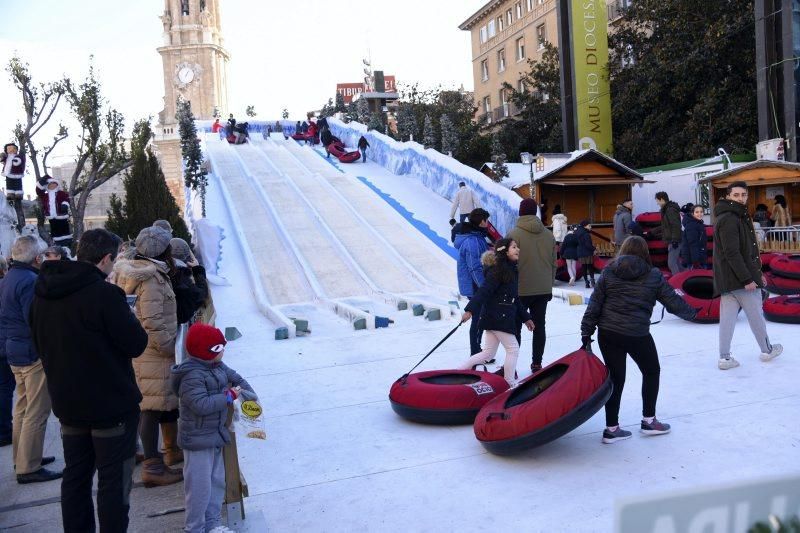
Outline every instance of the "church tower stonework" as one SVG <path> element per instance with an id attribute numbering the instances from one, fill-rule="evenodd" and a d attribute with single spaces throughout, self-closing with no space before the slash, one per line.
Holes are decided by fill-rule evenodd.
<path id="1" fill-rule="evenodd" d="M 192 111 L 196 119 L 211 119 L 215 112 L 221 114 L 228 109 L 227 76 L 227 67 L 230 57 L 224 46 L 220 23 L 219 0 L 165 0 L 165 9 L 160 18 L 163 25 L 163 45 L 157 49 L 162 58 L 164 86 L 164 109 L 160 112 L 154 143 L 169 188 L 182 210 L 185 204 L 180 143 L 176 113 L 176 103 L 179 96 L 191 103 Z"/>

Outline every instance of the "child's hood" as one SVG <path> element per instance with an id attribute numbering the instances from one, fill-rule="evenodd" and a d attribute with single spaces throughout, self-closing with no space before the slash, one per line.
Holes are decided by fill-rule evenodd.
<path id="1" fill-rule="evenodd" d="M 180 385 L 185 376 L 192 372 L 198 371 L 203 372 L 207 372 L 211 370 L 212 363 L 192 357 L 187 357 L 184 361 L 177 365 L 172 365 L 170 380 L 171 386 L 176 395 L 179 393 Z"/>

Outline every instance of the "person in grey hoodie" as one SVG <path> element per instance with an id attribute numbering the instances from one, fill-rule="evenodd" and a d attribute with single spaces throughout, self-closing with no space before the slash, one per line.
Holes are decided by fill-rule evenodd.
<path id="1" fill-rule="evenodd" d="M 622 203 L 617 205 L 617 209 L 613 218 L 613 243 L 618 252 L 626 237 L 633 234 L 630 228 L 632 221 L 632 213 L 633 203 L 631 199 L 625 199 Z"/>
<path id="2" fill-rule="evenodd" d="M 178 442 L 184 453 L 185 531 L 204 533 L 221 527 L 221 511 L 225 490 L 225 472 L 221 449 L 232 441 L 226 423 L 228 408 L 240 394 L 244 400 L 256 400 L 257 396 L 250 385 L 236 372 L 221 362 L 226 341 L 220 330 L 207 324 L 195 323 L 187 332 L 186 347 L 189 357 L 171 369 L 171 385 L 180 402 L 180 417 L 178 423 Z"/>

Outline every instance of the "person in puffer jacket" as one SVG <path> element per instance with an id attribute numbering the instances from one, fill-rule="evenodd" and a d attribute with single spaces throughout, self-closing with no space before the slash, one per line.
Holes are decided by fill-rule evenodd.
<path id="1" fill-rule="evenodd" d="M 507 353 L 503 367 L 504 378 L 513 387 L 517 385 L 516 366 L 519 350 L 519 344 L 516 337 L 518 324 L 524 323 L 529 331 L 533 331 L 534 325 L 530 316 L 523 306 L 518 295 L 518 288 L 516 264 L 519 258 L 519 248 L 513 239 L 504 238 L 495 242 L 495 251 L 485 253 L 482 258 L 486 274 L 485 281 L 468 304 L 462 317 L 462 323 L 471 320 L 474 312 L 481 312 L 477 319 L 485 333 L 485 348 L 468 359 L 460 368 L 469 369 L 476 365 L 484 364 L 494 359 L 498 347 L 501 343 Z"/>
<path id="2" fill-rule="evenodd" d="M 649 332 L 650 320 L 656 301 L 660 302 L 668 311 L 687 320 L 693 319 L 698 312 L 684 301 L 665 280 L 659 269 L 652 266 L 646 241 L 642 237 L 630 236 L 623 243 L 618 256 L 605 267 L 597 283 L 581 324 L 582 343 L 585 349 L 591 350 L 591 336 L 597 327 L 600 350 L 613 382 L 613 392 L 605 407 L 607 426 L 603 433 L 602 442 L 609 443 L 630 438 L 632 433 L 620 428 L 618 419 L 620 403 L 625 381 L 626 355 L 629 354 L 642 372 L 643 418 L 641 424 L 642 434 L 653 435 L 668 433 L 670 426 L 657 420 L 655 415 L 660 376 L 660 368 L 656 346 Z"/>
<path id="3" fill-rule="evenodd" d="M 706 269 L 707 247 L 707 240 L 706 229 L 703 217 L 704 215 L 704 210 L 703 206 L 698 205 L 693 207 L 689 214 L 683 218 L 684 227 L 682 235 L 681 257 L 685 265 L 692 269 Z"/>
<path id="4" fill-rule="evenodd" d="M 184 452 L 185 531 L 204 533 L 221 526 L 221 509 L 225 492 L 225 471 L 221 449 L 232 441 L 226 424 L 228 408 L 239 395 L 245 400 L 257 400 L 257 396 L 250 385 L 237 373 L 221 361 L 226 343 L 225 337 L 219 329 L 206 324 L 196 323 L 189 330 L 186 341 L 186 347 L 189 357 L 171 369 L 171 387 L 180 400 L 180 411 L 178 441 Z"/>

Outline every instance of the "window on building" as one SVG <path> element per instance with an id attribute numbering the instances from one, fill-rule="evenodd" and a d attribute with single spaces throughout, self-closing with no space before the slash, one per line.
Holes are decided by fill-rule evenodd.
<path id="1" fill-rule="evenodd" d="M 526 91 L 526 86 L 524 80 L 520 79 L 517 84 L 517 91 L 520 93 L 525 93 Z"/>
<path id="2" fill-rule="evenodd" d="M 482 102 L 486 123 L 492 123 L 491 105 L 490 96 L 484 97 Z"/>
<path id="3" fill-rule="evenodd" d="M 521 2 L 519 2 L 515 5 L 516 15 L 517 19 L 518 19 L 522 18 L 523 12 L 522 6 Z"/>
<path id="4" fill-rule="evenodd" d="M 505 51 L 506 50 L 502 49 L 497 52 L 498 72 L 502 72 L 504 71 L 506 67 L 505 56 Z"/>
<path id="5" fill-rule="evenodd" d="M 513 23 L 513 14 L 512 9 L 508 9 L 506 12 L 506 21 L 509 26 Z"/>
<path id="6" fill-rule="evenodd" d="M 498 32 L 502 32 L 504 28 L 504 21 L 503 17 L 497 17 L 496 22 L 496 27 L 497 25 Z"/>
<path id="7" fill-rule="evenodd" d="M 525 59 L 525 47 L 524 38 L 520 38 L 516 40 L 516 57 L 517 61 L 521 61 L 521 60 Z"/>
<path id="8" fill-rule="evenodd" d="M 544 48 L 547 41 L 545 24 L 541 24 L 536 27 L 536 32 L 538 49 L 540 50 Z"/>
<path id="9" fill-rule="evenodd" d="M 181 9 L 182 15 L 189 15 L 190 13 L 189 4 L 189 0 L 181 0 Z"/>
<path id="10" fill-rule="evenodd" d="M 527 0 L 527 11 L 529 12 L 533 10 L 533 0 Z"/>
<path id="11" fill-rule="evenodd" d="M 499 99 L 501 108 L 500 111 L 500 116 L 504 118 L 509 116 L 509 106 L 507 101 L 507 97 L 505 89 L 501 89 L 498 94 L 499 94 Z"/>
<path id="12" fill-rule="evenodd" d="M 481 60 L 481 65 L 482 81 L 487 81 L 489 78 L 489 73 L 488 60 L 483 60 L 482 62 Z"/>
<path id="13" fill-rule="evenodd" d="M 487 26 L 488 36 L 489 39 L 493 38 L 496 34 L 496 30 L 495 21 L 493 21 L 495 20 L 489 21 Z"/>
<path id="14" fill-rule="evenodd" d="M 488 39 L 487 32 L 487 26 L 482 26 L 480 29 L 480 41 L 481 43 L 485 43 Z"/>

